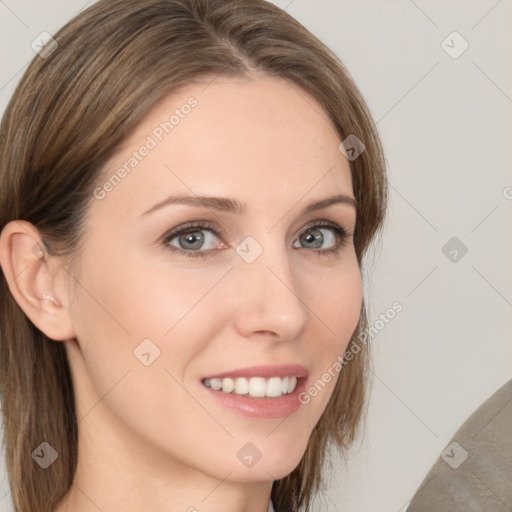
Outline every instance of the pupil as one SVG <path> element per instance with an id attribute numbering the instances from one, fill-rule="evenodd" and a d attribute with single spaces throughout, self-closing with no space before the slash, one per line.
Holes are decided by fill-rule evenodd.
<path id="1" fill-rule="evenodd" d="M 323 241 L 323 237 L 322 233 L 318 230 L 311 230 L 305 233 L 305 242 L 310 244 L 314 244 L 311 246 L 315 248 L 320 248 L 322 245 Z M 314 234 L 317 233 L 316 235 Z"/>
<path id="2" fill-rule="evenodd" d="M 190 244 L 186 248 L 198 249 L 202 246 L 204 237 L 200 231 L 190 233 L 183 235 L 180 241 L 186 244 Z"/>

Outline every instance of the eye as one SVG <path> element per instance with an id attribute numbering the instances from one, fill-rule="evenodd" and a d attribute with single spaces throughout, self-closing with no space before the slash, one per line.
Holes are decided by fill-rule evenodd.
<path id="1" fill-rule="evenodd" d="M 349 234 L 339 225 L 329 222 L 318 223 L 318 222 L 307 228 L 299 237 L 293 246 L 299 248 L 314 249 L 319 255 L 326 254 L 335 254 L 339 252 L 343 246 L 347 245 L 349 241 Z"/>
<path id="2" fill-rule="evenodd" d="M 216 239 L 221 236 L 216 228 L 208 222 L 204 222 L 198 221 L 198 222 L 178 228 L 165 235 L 164 243 L 175 248 L 174 250 L 187 256 L 194 257 L 198 256 L 201 257 L 207 256 L 207 252 L 215 250 L 216 243 Z M 223 248 L 227 247 L 224 243 Z"/>

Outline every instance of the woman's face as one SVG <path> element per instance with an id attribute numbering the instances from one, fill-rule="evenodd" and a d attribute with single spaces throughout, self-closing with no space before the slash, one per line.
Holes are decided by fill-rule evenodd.
<path id="1" fill-rule="evenodd" d="M 202 474 L 235 481 L 261 481 L 282 478 L 296 467 L 306 448 L 309 436 L 327 404 L 336 380 L 323 381 L 322 390 L 305 405 L 298 400 L 299 393 L 321 379 L 344 352 L 359 319 L 361 304 L 361 278 L 352 239 L 356 216 L 350 172 L 348 160 L 338 148 L 340 140 L 326 113 L 311 96 L 284 81 L 260 76 L 253 80 L 223 79 L 191 85 L 161 102 L 134 132 L 105 168 L 88 213 L 85 250 L 80 256 L 80 272 L 70 310 L 77 340 L 66 343 L 75 381 L 81 439 L 108 438 L 115 431 L 115 449 L 132 454 L 139 464 Z M 310 206 L 337 197 L 342 199 L 316 208 Z"/>

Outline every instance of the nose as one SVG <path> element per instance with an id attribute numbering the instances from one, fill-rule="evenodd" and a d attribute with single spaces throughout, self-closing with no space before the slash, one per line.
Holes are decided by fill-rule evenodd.
<path id="1" fill-rule="evenodd" d="M 235 269 L 237 286 L 235 323 L 237 331 L 244 337 L 268 337 L 280 341 L 290 341 L 296 339 L 305 328 L 309 318 L 309 312 L 305 298 L 300 296 L 300 277 L 290 269 L 290 262 L 284 250 L 264 250 L 262 254 L 253 262 L 238 261 Z"/>

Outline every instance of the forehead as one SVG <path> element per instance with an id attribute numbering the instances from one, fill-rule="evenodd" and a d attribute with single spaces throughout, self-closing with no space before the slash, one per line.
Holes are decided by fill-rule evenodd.
<path id="1" fill-rule="evenodd" d="M 110 206 L 123 215 L 133 215 L 137 211 L 146 209 L 170 193 L 181 192 L 192 194 L 225 195 L 235 196 L 250 205 L 256 200 L 261 207 L 283 202 L 297 203 L 304 195 L 313 198 L 334 192 L 352 195 L 352 185 L 348 161 L 339 150 L 340 138 L 330 118 L 317 101 L 296 85 L 283 80 L 264 76 L 249 78 L 219 78 L 189 85 L 159 102 L 121 146 L 115 157 L 105 166 L 101 184 L 111 182 L 102 207 Z"/>

